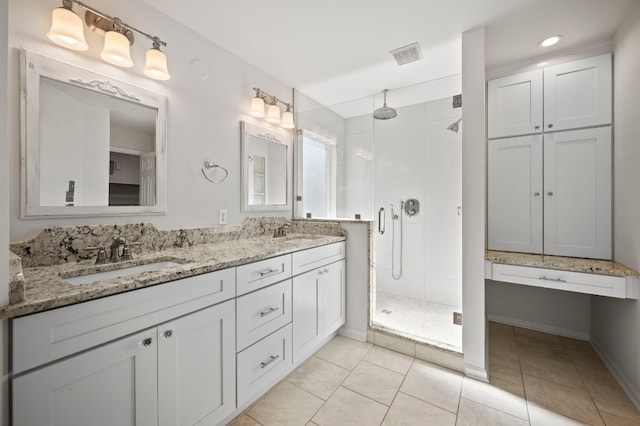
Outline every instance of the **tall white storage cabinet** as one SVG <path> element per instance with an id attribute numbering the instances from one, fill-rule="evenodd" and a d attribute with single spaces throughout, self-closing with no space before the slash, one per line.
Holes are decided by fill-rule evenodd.
<path id="1" fill-rule="evenodd" d="M 603 259 L 611 259 L 611 104 L 611 55 L 607 54 L 488 81 L 488 126 L 489 130 L 488 153 L 488 249 Z"/>

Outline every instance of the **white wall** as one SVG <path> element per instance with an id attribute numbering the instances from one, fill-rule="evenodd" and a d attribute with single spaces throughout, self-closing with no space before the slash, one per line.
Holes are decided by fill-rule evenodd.
<path id="1" fill-rule="evenodd" d="M 116 126 L 112 124 L 110 127 L 110 146 L 128 149 L 138 151 L 144 153 L 155 151 L 155 142 L 154 135 L 135 129 Z"/>
<path id="2" fill-rule="evenodd" d="M 162 229 L 210 226 L 216 223 L 218 209 L 228 209 L 228 223 L 239 223 L 247 215 L 240 212 L 240 143 L 239 120 L 258 122 L 247 114 L 249 103 L 253 94 L 252 87 L 258 87 L 287 102 L 291 102 L 291 88 L 198 35 L 140 0 L 94 0 L 91 5 L 152 34 L 157 34 L 169 44 L 166 48 L 172 80 L 161 82 L 148 79 L 142 73 L 145 50 L 151 46 L 138 35 L 131 51 L 135 64 L 132 69 L 122 69 L 109 65 L 98 58 L 104 37 L 85 30 L 90 49 L 85 52 L 74 52 L 51 43 L 45 35 L 50 23 L 52 9 L 60 5 L 58 0 L 10 0 L 9 21 L 8 121 L 10 178 L 10 225 L 12 241 L 23 238 L 48 225 L 72 225 L 106 223 L 151 222 Z M 169 101 L 168 116 L 168 214 L 161 216 L 102 217 L 71 219 L 48 219 L 23 221 L 19 219 L 19 167 L 20 163 L 19 102 L 19 47 L 104 74 L 115 80 L 122 80 L 166 95 Z M 230 176 L 223 184 L 213 185 L 202 177 L 200 170 L 205 159 L 229 168 Z M 282 212 L 278 216 L 290 216 L 290 212 Z"/>
<path id="3" fill-rule="evenodd" d="M 462 85 L 464 128 L 462 132 L 462 252 L 463 310 L 463 349 L 465 374 L 476 378 L 487 379 L 486 362 L 486 345 L 485 284 L 484 280 L 486 221 L 486 143 L 485 110 L 485 31 L 483 27 L 462 33 Z"/>
<path id="4" fill-rule="evenodd" d="M 346 119 L 345 124 L 344 167 L 343 179 L 339 182 L 340 192 L 338 203 L 338 216 L 352 218 L 356 214 L 360 214 L 361 218 L 376 220 L 375 215 L 377 211 L 373 204 L 373 174 L 374 126 L 372 114 L 368 114 Z"/>
<path id="5" fill-rule="evenodd" d="M 458 214 L 458 208 L 461 204 L 461 133 L 450 132 L 447 127 L 461 116 L 461 110 L 452 108 L 452 98 L 448 97 L 439 100 L 398 108 L 398 116 L 390 120 L 374 122 L 374 200 L 376 212 L 382 206 L 387 213 L 385 223 L 386 232 L 382 235 L 374 233 L 374 242 L 376 249 L 376 290 L 417 299 L 453 306 L 458 310 L 461 306 L 461 218 Z M 396 275 L 398 271 L 400 247 L 400 226 L 397 220 L 394 238 L 391 203 L 396 214 L 400 215 L 401 202 L 411 198 L 416 199 L 420 202 L 420 212 L 412 218 L 403 213 L 402 265 L 403 273 L 398 281 L 392 278 L 392 246 L 395 242 Z M 360 144 L 363 133 L 356 137 L 356 143 Z M 347 169 L 351 159 L 359 159 L 347 156 Z"/>
<path id="6" fill-rule="evenodd" d="M 640 271 L 640 222 L 637 217 L 640 210 L 640 193 L 637 186 L 640 181 L 640 145 L 637 140 L 640 133 L 639 107 L 640 91 L 640 54 L 640 4 L 637 4 L 633 12 L 629 13 L 620 27 L 615 38 L 614 63 L 614 260 Z M 602 297 L 592 297 L 592 337 L 606 359 L 636 404 L 640 409 L 640 302 L 635 300 L 621 300 Z"/>
<path id="7" fill-rule="evenodd" d="M 0 0 L 0 306 L 9 303 L 8 295 L 9 291 L 8 280 L 8 261 L 9 225 L 9 157 L 6 125 L 7 119 L 7 74 L 8 20 L 8 0 Z M 8 426 L 8 420 L 8 321 L 0 319 L 0 426 Z"/>

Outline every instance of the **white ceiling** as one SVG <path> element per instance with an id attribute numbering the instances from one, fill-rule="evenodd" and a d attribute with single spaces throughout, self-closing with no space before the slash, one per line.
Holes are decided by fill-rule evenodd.
<path id="1" fill-rule="evenodd" d="M 371 95 L 386 88 L 395 89 L 431 80 L 460 81 L 455 75 L 461 73 L 461 33 L 480 26 L 486 26 L 487 68 L 496 68 L 561 52 L 569 52 L 595 44 L 609 41 L 625 14 L 639 0 L 324 0 L 277 0 L 208 1 L 200 0 L 144 0 L 150 4 L 229 51 L 324 105 L 333 105 Z M 421 61 L 399 67 L 388 51 L 418 41 L 425 58 Z M 564 34 L 561 44 L 543 51 L 537 44 L 540 39 L 552 34 Z"/>

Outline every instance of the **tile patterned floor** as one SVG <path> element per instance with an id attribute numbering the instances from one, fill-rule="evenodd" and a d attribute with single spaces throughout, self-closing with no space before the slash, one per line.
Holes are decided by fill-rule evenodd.
<path id="1" fill-rule="evenodd" d="M 490 384 L 467 378 L 457 372 L 421 361 L 410 356 L 339 336 L 332 340 L 232 422 L 233 426 L 310 425 L 504 425 L 575 425 L 640 426 L 640 414 L 587 342 L 494 323 L 490 323 Z"/>

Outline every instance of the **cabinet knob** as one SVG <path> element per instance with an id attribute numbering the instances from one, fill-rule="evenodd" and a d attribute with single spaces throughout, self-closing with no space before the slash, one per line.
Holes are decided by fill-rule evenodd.
<path id="1" fill-rule="evenodd" d="M 318 270 L 317 274 L 318 272 L 318 275 L 322 275 L 323 273 L 323 271 L 322 270 Z"/>
<path id="2" fill-rule="evenodd" d="M 173 331 L 171 330 L 166 330 L 163 334 L 163 336 L 167 339 L 171 338 L 173 334 Z"/>
<path id="3" fill-rule="evenodd" d="M 323 272 L 325 273 L 329 273 L 329 272 L 328 268 L 324 268 Z"/>
<path id="4" fill-rule="evenodd" d="M 554 194 L 554 193 L 550 191 L 548 192 L 547 193 L 548 196 L 553 196 Z"/>
<path id="5" fill-rule="evenodd" d="M 150 346 L 152 343 L 152 338 L 147 338 L 142 341 L 142 345 L 146 347 Z"/>
<path id="6" fill-rule="evenodd" d="M 534 128 L 535 130 L 539 130 L 540 128 L 540 126 L 539 125 L 535 125 Z"/>
<path id="7" fill-rule="evenodd" d="M 538 196 L 540 196 L 540 192 L 534 192 L 533 195 L 537 197 Z"/>
<path id="8" fill-rule="evenodd" d="M 553 128 L 553 124 L 549 124 L 548 127 L 549 128 Z"/>

